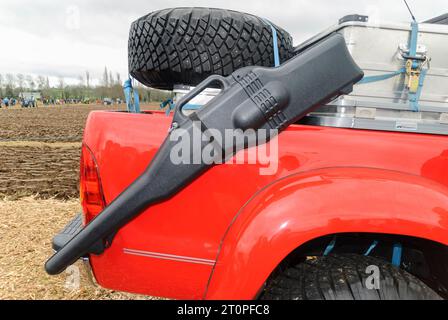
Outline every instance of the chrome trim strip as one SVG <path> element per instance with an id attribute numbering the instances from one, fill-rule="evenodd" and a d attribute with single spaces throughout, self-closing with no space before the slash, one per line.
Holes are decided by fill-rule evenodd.
<path id="1" fill-rule="evenodd" d="M 201 264 L 213 266 L 215 262 L 214 260 L 183 256 L 168 254 L 163 253 L 151 252 L 139 250 L 124 248 L 123 251 L 125 254 L 129 254 L 134 255 L 159 259 L 190 263 Z"/>
<path id="2" fill-rule="evenodd" d="M 313 115 L 308 115 L 299 122 L 302 124 L 321 126 L 335 127 L 342 128 L 347 128 L 384 131 L 401 132 L 407 132 L 428 134 L 448 135 L 448 126 L 444 124 L 417 122 L 410 120 L 403 119 L 402 121 L 388 120 L 366 119 L 350 117 L 319 116 Z M 415 125 L 415 127 L 407 128 L 400 125 L 400 123 L 407 123 Z"/>

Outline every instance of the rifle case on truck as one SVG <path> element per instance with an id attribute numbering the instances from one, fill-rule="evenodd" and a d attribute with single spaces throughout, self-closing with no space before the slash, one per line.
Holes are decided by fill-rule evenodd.
<path id="1" fill-rule="evenodd" d="M 192 139 L 194 130 L 198 129 L 204 133 L 210 129 L 217 131 L 223 137 L 227 130 L 243 130 L 251 129 L 259 132 L 264 128 L 271 134 L 273 130 L 279 133 L 323 103 L 327 103 L 341 94 L 348 94 L 352 89 L 354 84 L 363 77 L 363 73 L 353 60 L 341 35 L 331 34 L 277 68 L 258 67 L 254 66 L 242 68 L 225 78 L 218 75 L 211 76 L 179 101 L 170 132 L 144 173 L 139 177 L 71 240 L 46 262 L 45 268 L 49 274 L 58 274 L 83 255 L 93 252 L 97 252 L 98 246 L 108 247 L 117 231 L 152 204 L 167 200 L 212 166 L 204 161 L 196 163 L 191 153 L 188 163 L 175 164 L 170 157 L 172 148 L 179 142 L 171 139 L 172 135 L 182 134 L 188 139 Z M 219 84 L 223 91 L 190 117 L 184 114 L 182 108 L 192 99 L 213 84 Z M 202 141 L 201 149 L 211 144 L 216 151 L 221 150 L 223 154 L 233 154 L 247 147 L 249 142 L 244 139 L 231 145 L 220 145 L 212 136 L 206 141 Z M 269 140 L 273 135 L 268 135 L 265 141 Z M 263 143 L 256 138 L 255 143 Z"/>

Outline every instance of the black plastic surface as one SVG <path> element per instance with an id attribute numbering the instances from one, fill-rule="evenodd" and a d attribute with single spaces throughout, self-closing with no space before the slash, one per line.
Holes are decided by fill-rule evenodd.
<path id="1" fill-rule="evenodd" d="M 82 228 L 82 215 L 78 214 L 75 218 L 68 223 L 61 232 L 54 236 L 52 244 L 53 250 L 58 251 L 68 243 Z"/>
<path id="2" fill-rule="evenodd" d="M 438 24 L 448 25 L 448 13 L 441 15 L 428 20 L 423 22 L 423 23 Z"/>
<path id="3" fill-rule="evenodd" d="M 354 14 L 350 15 L 347 15 L 339 19 L 339 24 L 341 24 L 347 22 L 368 22 L 369 17 L 364 15 Z"/>

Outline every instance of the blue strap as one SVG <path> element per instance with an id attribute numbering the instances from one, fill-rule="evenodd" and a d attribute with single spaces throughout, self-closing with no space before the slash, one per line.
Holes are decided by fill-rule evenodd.
<path id="1" fill-rule="evenodd" d="M 166 115 L 168 116 L 173 109 L 175 108 L 175 104 L 171 98 L 169 98 L 160 104 L 160 109 L 165 109 L 166 107 Z M 197 110 L 204 106 L 197 104 L 187 104 L 181 109 L 186 110 Z"/>
<path id="2" fill-rule="evenodd" d="M 334 248 L 336 243 L 336 238 L 333 238 L 332 240 L 327 246 L 324 251 L 323 256 L 325 256 L 329 255 Z"/>
<path id="3" fill-rule="evenodd" d="M 123 88 L 127 107 L 127 111 L 133 113 L 140 113 L 140 108 L 138 91 L 132 86 L 132 81 L 130 78 L 124 82 Z"/>
<path id="4" fill-rule="evenodd" d="M 127 108 L 127 109 L 130 113 L 132 108 L 131 97 L 131 92 L 132 88 L 131 79 L 129 79 L 125 81 L 123 87 L 125 97 Z"/>
<path id="5" fill-rule="evenodd" d="M 134 88 L 133 90 L 134 94 L 134 112 L 136 113 L 140 113 L 140 108 L 139 95 L 137 89 Z"/>
<path id="6" fill-rule="evenodd" d="M 168 100 L 163 101 L 160 105 L 160 109 L 162 109 L 167 108 L 165 114 L 168 116 L 170 114 L 171 110 L 173 110 L 175 106 L 173 100 L 170 98 L 166 99 Z"/>
<path id="7" fill-rule="evenodd" d="M 419 84 L 417 92 L 413 93 L 409 92 L 409 102 L 411 110 L 415 112 L 419 112 L 419 102 L 421 95 L 425 78 L 427 74 L 428 70 L 426 69 L 422 69 L 419 80 Z M 365 84 L 385 80 L 406 72 L 406 68 L 403 68 L 396 72 L 381 75 L 365 77 L 357 84 Z"/>
<path id="8" fill-rule="evenodd" d="M 401 264 L 402 251 L 402 247 L 401 243 L 395 243 L 393 246 L 392 261 L 392 265 L 399 267 Z"/>
<path id="9" fill-rule="evenodd" d="M 412 67 L 416 69 L 419 65 L 417 60 L 415 60 L 417 52 L 418 38 L 418 33 L 419 31 L 418 24 L 414 19 L 411 23 L 411 33 L 409 45 L 409 58 L 414 58 Z"/>
<path id="10" fill-rule="evenodd" d="M 276 67 L 280 66 L 280 59 L 278 46 L 277 31 L 275 27 L 266 19 L 263 19 L 263 20 L 266 24 L 270 26 L 272 34 L 273 40 L 273 44 L 274 62 L 274 66 Z"/>
<path id="11" fill-rule="evenodd" d="M 384 74 L 380 75 L 372 76 L 365 77 L 358 82 L 358 84 L 363 84 L 372 83 L 374 82 L 381 81 L 394 77 L 398 75 L 406 72 L 406 68 L 404 67 L 399 70 L 395 72 Z"/>
<path id="12" fill-rule="evenodd" d="M 419 102 L 421 95 L 423 87 L 424 80 L 426 76 L 428 70 L 427 69 L 423 69 L 420 75 L 418 88 L 416 93 L 409 93 L 409 99 L 410 105 L 412 110 L 416 112 L 419 111 Z"/>
<path id="13" fill-rule="evenodd" d="M 197 110 L 203 107 L 203 105 L 195 104 L 187 104 L 181 109 L 186 110 Z"/>
<path id="14" fill-rule="evenodd" d="M 378 242 L 376 239 L 374 242 L 373 240 L 373 242 L 364 254 L 364 256 L 369 256 L 372 251 L 373 251 L 376 246 L 377 246 Z"/>

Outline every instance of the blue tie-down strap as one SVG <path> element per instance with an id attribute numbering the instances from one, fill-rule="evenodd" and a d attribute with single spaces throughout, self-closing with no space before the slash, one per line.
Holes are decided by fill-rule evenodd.
<path id="1" fill-rule="evenodd" d="M 409 51 L 408 54 L 407 59 L 413 59 L 412 66 L 413 70 L 419 67 L 419 62 L 417 58 L 418 36 L 419 30 L 418 23 L 414 19 L 411 23 L 411 34 L 408 47 Z"/>
<path id="2" fill-rule="evenodd" d="M 323 256 L 328 256 L 333 250 L 335 246 L 336 242 L 336 238 L 334 237 L 331 242 L 327 245 L 324 251 Z"/>
<path id="3" fill-rule="evenodd" d="M 419 102 L 421 95 L 425 78 L 428 70 L 427 69 L 423 69 L 421 72 L 419 79 L 419 82 L 417 92 L 413 93 L 409 93 L 409 101 L 411 109 L 411 110 L 416 112 L 419 111 Z"/>
<path id="4" fill-rule="evenodd" d="M 132 86 L 132 81 L 133 80 L 129 79 L 124 82 L 123 88 L 127 107 L 127 111 L 133 113 L 140 113 L 140 108 L 138 91 Z"/>
<path id="5" fill-rule="evenodd" d="M 409 55 L 411 58 L 416 56 L 417 52 L 418 40 L 418 31 L 419 33 L 418 22 L 414 20 L 411 23 L 411 36 L 409 42 Z"/>
<path id="6" fill-rule="evenodd" d="M 174 110 L 175 105 L 172 99 L 170 98 L 166 99 L 168 100 L 163 101 L 160 105 L 160 109 L 164 109 L 166 108 L 165 114 L 168 116 L 173 108 Z"/>
<path id="7" fill-rule="evenodd" d="M 187 104 L 181 109 L 186 110 L 196 110 L 200 109 L 203 105 L 197 104 Z"/>
<path id="8" fill-rule="evenodd" d="M 165 109 L 166 107 L 166 112 L 165 112 L 167 116 L 169 115 L 171 111 L 175 108 L 175 104 L 171 98 L 169 98 L 161 103 L 160 105 L 160 109 Z M 182 110 L 196 110 L 200 109 L 203 105 L 197 104 L 187 104 L 183 106 Z"/>
<path id="9" fill-rule="evenodd" d="M 400 243 L 396 243 L 393 245 L 392 260 L 392 265 L 398 267 L 401 265 L 402 253 L 402 244 Z"/>
<path id="10" fill-rule="evenodd" d="M 280 59 L 278 46 L 277 31 L 273 25 L 272 26 L 271 22 L 266 19 L 263 19 L 263 20 L 266 24 L 270 26 L 272 34 L 273 40 L 273 44 L 274 62 L 274 66 L 276 67 L 280 66 Z"/>
<path id="11" fill-rule="evenodd" d="M 419 100 L 420 100 L 426 75 L 427 75 L 428 69 L 422 69 L 420 75 L 419 79 L 419 83 L 417 92 L 413 93 L 409 92 L 409 101 L 410 109 L 415 112 L 419 112 Z M 404 67 L 399 70 L 395 72 L 379 75 L 373 76 L 369 76 L 365 77 L 358 82 L 358 84 L 366 84 L 384 80 L 389 79 L 398 75 L 406 73 L 406 68 Z"/>
<path id="12" fill-rule="evenodd" d="M 389 79 L 406 72 L 406 68 L 404 67 L 399 70 L 398 71 L 380 75 L 373 76 L 369 76 L 365 77 L 358 82 L 358 84 L 366 84 L 381 81 Z"/>
<path id="13" fill-rule="evenodd" d="M 379 242 L 376 240 L 375 239 L 364 254 L 364 256 L 369 256 L 371 253 L 375 248 L 378 244 Z"/>

